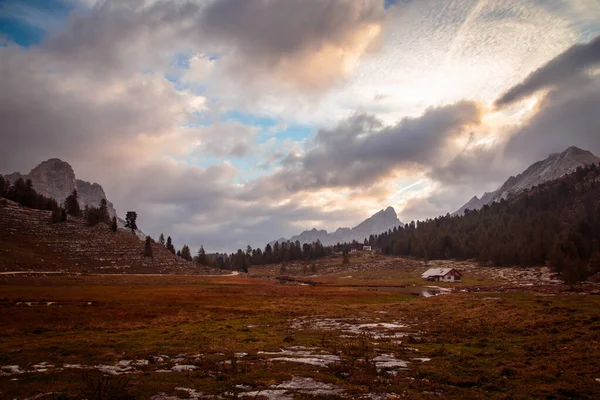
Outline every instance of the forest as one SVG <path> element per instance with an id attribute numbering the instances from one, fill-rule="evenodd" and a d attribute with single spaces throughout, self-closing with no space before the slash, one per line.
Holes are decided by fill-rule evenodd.
<path id="1" fill-rule="evenodd" d="M 465 215 L 459 216 L 448 215 L 424 221 L 415 222 L 369 238 L 369 242 L 386 254 L 416 257 L 424 259 L 474 259 L 483 263 L 492 263 L 498 266 L 537 266 L 549 263 L 561 271 L 584 274 L 598 272 L 600 267 L 600 168 L 595 163 L 587 167 L 580 167 L 575 172 L 560 179 L 537 186 L 519 195 L 484 207 L 480 210 L 466 210 Z"/>

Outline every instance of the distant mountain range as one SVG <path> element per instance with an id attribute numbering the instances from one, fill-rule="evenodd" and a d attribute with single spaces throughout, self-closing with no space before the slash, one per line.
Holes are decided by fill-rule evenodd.
<path id="1" fill-rule="evenodd" d="M 78 193 L 78 197 L 79 203 L 82 208 L 86 206 L 93 206 L 97 207 L 102 199 L 107 199 L 108 211 L 111 218 L 116 215 L 120 227 L 124 229 L 125 221 L 119 217 L 113 204 L 108 199 L 101 185 L 97 183 L 91 183 L 83 180 L 77 179 L 74 171 L 70 164 L 57 158 L 53 158 L 41 163 L 26 174 L 16 172 L 3 176 L 10 181 L 14 182 L 20 178 L 25 180 L 30 179 L 36 192 L 54 199 L 60 204 L 76 189 Z M 139 229 L 135 234 L 140 238 L 145 238 L 146 235 Z"/>
<path id="2" fill-rule="evenodd" d="M 389 207 L 384 210 L 379 211 L 353 228 L 338 228 L 335 232 L 329 233 L 325 230 L 320 230 L 314 229 L 305 231 L 288 239 L 284 238 L 279 239 L 270 243 L 272 245 L 276 242 L 284 242 L 288 240 L 292 242 L 299 241 L 301 244 L 314 242 L 318 240 L 325 246 L 334 245 L 338 243 L 348 243 L 354 240 L 361 242 L 366 238 L 373 234 L 379 234 L 399 226 L 405 226 L 399 219 L 393 207 Z"/>
<path id="3" fill-rule="evenodd" d="M 522 173 L 516 176 L 512 176 L 496 191 L 484 193 L 481 198 L 475 196 L 453 214 L 456 215 L 462 215 L 467 209 L 472 210 L 479 209 L 487 205 L 518 195 L 524 191 L 540 184 L 554 180 L 573 172 L 579 167 L 600 162 L 600 158 L 588 151 L 580 149 L 576 147 L 570 147 L 562 153 L 552 154 L 543 161 L 539 161 L 530 166 Z"/>

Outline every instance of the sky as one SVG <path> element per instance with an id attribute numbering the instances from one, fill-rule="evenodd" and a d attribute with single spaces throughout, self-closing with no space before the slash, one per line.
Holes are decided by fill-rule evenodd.
<path id="1" fill-rule="evenodd" d="M 494 189 L 532 163 L 574 145 L 600 155 L 600 3 L 596 0 L 175 0 L 0 0 L 0 173 L 27 172 L 44 160 L 57 157 L 72 164 L 78 178 L 100 183 L 122 217 L 129 209 L 138 212 L 138 225 L 155 239 L 161 233 L 172 237 L 177 248 L 187 243 L 194 251 L 202 245 L 209 251 L 230 251 L 250 245 L 254 247 L 313 228 L 334 230 L 338 227 L 353 226 L 379 210 L 393 205 L 403 223 L 452 213 L 474 196 Z"/>

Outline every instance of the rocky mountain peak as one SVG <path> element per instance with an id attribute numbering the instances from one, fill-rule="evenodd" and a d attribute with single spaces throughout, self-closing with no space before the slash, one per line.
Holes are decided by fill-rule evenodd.
<path id="1" fill-rule="evenodd" d="M 579 167 L 595 163 L 599 163 L 600 159 L 591 152 L 572 146 L 561 153 L 552 154 L 544 160 L 539 161 L 533 164 L 520 174 L 516 176 L 512 176 L 497 190 L 491 193 L 487 193 L 479 200 L 475 197 L 457 211 L 455 214 L 463 214 L 465 209 L 478 209 L 482 207 L 518 194 L 526 190 L 543 183 L 557 179 L 565 175 L 573 172 Z"/>
<path id="2" fill-rule="evenodd" d="M 97 206 L 102 199 L 107 199 L 110 217 L 118 215 L 112 203 L 108 201 L 107 197 L 101 185 L 77 179 L 74 171 L 69 163 L 57 158 L 53 158 L 44 161 L 34 168 L 26 175 L 16 172 L 6 176 L 7 179 L 13 182 L 22 177 L 24 180 L 31 179 L 34 189 L 39 193 L 52 198 L 61 203 L 76 189 L 78 192 L 80 205 L 83 207 L 88 206 Z"/>
<path id="3" fill-rule="evenodd" d="M 319 230 L 315 228 L 303 232 L 289 239 L 290 241 L 294 241 L 298 240 L 302 243 L 312 243 L 318 239 L 326 246 L 338 243 L 348 243 L 354 240 L 361 242 L 366 238 L 373 234 L 380 234 L 403 224 L 398 218 L 394 208 L 390 206 L 377 212 L 353 228 L 341 227 L 335 230 L 335 232 L 329 233 L 325 230 Z"/>

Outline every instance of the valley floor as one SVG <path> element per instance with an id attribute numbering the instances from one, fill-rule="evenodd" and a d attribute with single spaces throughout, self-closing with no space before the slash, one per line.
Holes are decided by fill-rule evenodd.
<path id="1" fill-rule="evenodd" d="M 5 399 L 166 399 L 237 398 L 300 399 L 316 398 L 413 399 L 455 398 L 530 399 L 600 398 L 600 296 L 595 283 L 571 289 L 554 282 L 547 270 L 496 269 L 459 264 L 465 274 L 462 284 L 444 284 L 453 294 L 425 298 L 386 289 L 421 284 L 420 273 L 434 263 L 374 256 L 354 257 L 349 265 L 341 265 L 341 258 L 322 260 L 315 265 L 289 264 L 284 268 L 288 280 L 277 280 L 282 266 L 254 267 L 249 276 L 79 276 L 0 275 L 0 398 Z"/>

